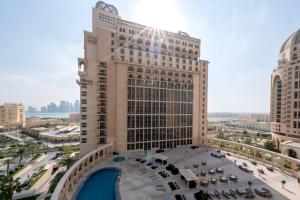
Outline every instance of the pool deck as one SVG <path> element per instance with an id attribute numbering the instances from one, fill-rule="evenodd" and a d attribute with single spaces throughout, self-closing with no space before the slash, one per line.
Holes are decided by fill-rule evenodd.
<path id="1" fill-rule="evenodd" d="M 185 195 L 187 200 L 194 200 L 195 198 L 193 194 L 201 189 L 207 191 L 239 188 L 244 189 L 248 187 L 248 181 L 252 182 L 252 189 L 266 187 L 272 191 L 273 197 L 268 199 L 285 200 L 289 199 L 294 200 L 299 199 L 300 193 L 300 185 L 295 178 L 276 170 L 273 172 L 268 171 L 265 166 L 258 162 L 257 166 L 252 165 L 249 160 L 236 155 L 226 156 L 228 158 L 213 158 L 210 154 L 216 150 L 209 148 L 201 147 L 198 149 L 192 149 L 189 147 L 181 147 L 171 150 L 166 150 L 163 154 L 169 157 L 167 162 L 173 164 L 179 168 L 190 168 L 196 175 L 203 170 L 214 169 L 220 167 L 224 169 L 224 174 L 219 174 L 211 175 L 207 173 L 205 177 L 199 176 L 200 179 L 210 180 L 210 178 L 216 178 L 218 181 L 216 185 L 210 183 L 207 187 L 200 186 L 198 182 L 197 188 L 189 189 L 185 181 L 180 178 L 180 175 L 173 175 L 165 169 L 166 166 L 152 162 L 159 167 L 154 170 L 147 166 L 135 160 L 137 158 L 144 158 L 144 152 L 131 152 L 120 155 L 125 157 L 125 160 L 120 162 L 113 162 L 113 158 L 109 158 L 97 165 L 97 168 L 112 167 L 117 167 L 122 169 L 122 173 L 119 184 L 120 195 L 122 200 L 146 200 L 150 199 L 167 200 L 173 200 L 176 194 Z M 227 176 L 234 175 L 238 177 L 238 182 L 227 181 L 229 183 L 223 183 L 219 181 L 219 175 Z M 237 167 L 244 162 L 248 163 L 248 168 L 254 170 L 253 174 L 246 173 Z M 169 187 L 168 182 L 176 182 L 180 189 L 173 191 Z M 160 170 L 169 173 L 168 177 L 164 178 L 159 174 Z M 262 168 L 266 174 L 259 176 L 257 168 Z M 282 189 L 281 180 L 286 180 L 285 188 Z M 201 161 L 207 161 L 206 167 L 201 165 Z M 255 194 L 255 199 L 266 199 Z M 199 168 L 194 168 L 193 164 L 199 164 Z M 151 155 L 155 155 L 155 151 L 151 151 Z M 245 199 L 239 196 L 238 199 Z"/>

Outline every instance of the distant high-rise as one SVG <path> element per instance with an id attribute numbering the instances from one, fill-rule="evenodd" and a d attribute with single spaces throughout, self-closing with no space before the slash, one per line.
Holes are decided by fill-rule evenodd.
<path id="1" fill-rule="evenodd" d="M 59 108 L 56 104 L 52 102 L 53 103 L 50 103 L 47 107 L 47 112 L 53 113 L 58 112 L 59 112 Z"/>
<path id="2" fill-rule="evenodd" d="M 0 105 L 0 125 L 3 126 L 4 126 L 9 129 L 14 129 L 20 127 L 24 127 L 25 125 L 25 106 L 21 104 L 9 103 L 5 103 L 4 105 Z"/>
<path id="3" fill-rule="evenodd" d="M 32 106 L 28 106 L 27 112 L 30 113 L 36 113 L 37 112 L 37 108 L 36 108 Z"/>
<path id="4" fill-rule="evenodd" d="M 200 60 L 200 40 L 180 31 L 176 33 L 156 29 L 132 22 L 122 20 L 114 6 L 99 1 L 93 9 L 93 15 L 92 32 L 84 31 L 84 43 L 85 57 L 78 60 L 81 110 L 81 155 L 85 154 L 100 145 L 113 142 L 115 151 L 122 152 L 133 150 L 147 150 L 153 148 L 173 148 L 179 145 L 198 145 L 207 143 L 207 97 L 208 61 Z"/>
<path id="5" fill-rule="evenodd" d="M 271 78 L 271 128 L 273 140 L 282 151 L 282 153 L 296 158 L 300 158 L 300 28 L 290 36 L 283 44 L 280 49 L 278 65 L 273 71 Z"/>
<path id="6" fill-rule="evenodd" d="M 74 103 L 74 112 L 80 112 L 80 101 L 78 100 L 77 99 Z"/>

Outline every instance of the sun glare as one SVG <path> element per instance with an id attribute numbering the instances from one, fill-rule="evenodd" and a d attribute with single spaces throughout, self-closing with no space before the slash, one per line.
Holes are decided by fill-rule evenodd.
<path id="1" fill-rule="evenodd" d="M 156 28 L 170 31 L 177 32 L 180 30 L 183 31 L 187 31 L 187 24 L 185 18 L 182 14 L 176 0 L 150 0 L 152 1 L 146 0 L 140 0 L 137 4 L 135 11 L 135 17 L 139 23 L 147 25 Z"/>

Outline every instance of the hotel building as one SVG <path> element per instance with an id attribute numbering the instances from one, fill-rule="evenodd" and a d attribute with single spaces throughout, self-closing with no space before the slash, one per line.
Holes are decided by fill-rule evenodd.
<path id="1" fill-rule="evenodd" d="M 271 128 L 273 140 L 282 153 L 296 158 L 300 158 L 300 29 L 292 34 L 288 38 L 283 44 L 280 49 L 278 65 L 273 71 L 271 78 Z"/>
<path id="2" fill-rule="evenodd" d="M 5 127 L 7 129 L 15 129 L 19 127 L 24 127 L 25 125 L 25 109 L 24 105 L 20 104 L 8 103 L 3 104 L 5 105 L 0 105 L 0 125 Z"/>
<path id="3" fill-rule="evenodd" d="M 147 150 L 155 148 L 174 148 L 179 145 L 207 145 L 207 105 L 208 61 L 200 60 L 200 39 L 195 38 L 182 31 L 175 33 L 157 29 L 121 19 L 116 8 L 112 5 L 99 1 L 92 10 L 92 32 L 84 31 L 84 58 L 78 58 L 78 70 L 79 78 L 77 82 L 80 86 L 81 110 L 81 135 L 80 142 L 81 156 L 106 143 L 112 143 L 116 152 L 124 152 L 134 150 Z"/>

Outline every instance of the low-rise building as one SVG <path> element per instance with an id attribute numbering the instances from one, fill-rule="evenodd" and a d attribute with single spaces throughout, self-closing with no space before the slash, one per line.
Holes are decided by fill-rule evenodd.
<path id="1" fill-rule="evenodd" d="M 65 124 L 65 121 L 61 120 L 62 119 L 57 119 L 53 118 L 45 119 L 37 117 L 31 117 L 26 119 L 26 128 L 39 127 L 44 126 L 48 126 L 61 125 Z"/>

